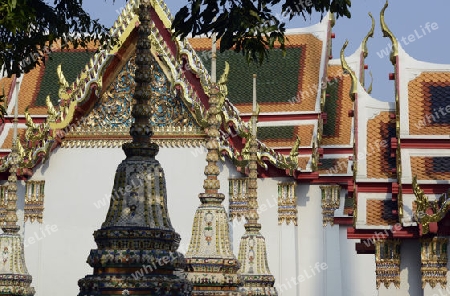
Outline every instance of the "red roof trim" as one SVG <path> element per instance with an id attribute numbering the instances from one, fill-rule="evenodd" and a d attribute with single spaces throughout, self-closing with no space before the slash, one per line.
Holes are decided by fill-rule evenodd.
<path id="1" fill-rule="evenodd" d="M 304 120 L 318 120 L 320 113 L 314 113 L 312 114 L 259 114 L 258 117 L 258 122 L 264 122 L 283 121 Z M 244 114 L 246 115 L 240 115 L 241 119 L 245 121 L 249 121 L 252 115 L 248 114 Z"/>
<path id="2" fill-rule="evenodd" d="M 356 229 L 353 227 L 347 227 L 347 239 L 368 239 L 377 240 L 387 238 L 415 238 L 419 237 L 418 227 L 411 227 L 405 228 L 400 226 L 400 229 L 397 230 L 393 228 L 389 229 Z"/>
<path id="3" fill-rule="evenodd" d="M 401 138 L 401 148 L 407 148 L 428 149 L 432 148 L 437 149 L 450 149 L 450 139 L 427 139 L 423 138 L 419 139 L 409 139 L 411 138 L 405 139 Z"/>

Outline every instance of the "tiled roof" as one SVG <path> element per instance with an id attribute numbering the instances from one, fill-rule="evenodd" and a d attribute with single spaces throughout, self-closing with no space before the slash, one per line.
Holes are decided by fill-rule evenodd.
<path id="1" fill-rule="evenodd" d="M 321 174 L 346 174 L 348 169 L 348 162 L 349 162 L 348 158 L 329 158 L 325 159 L 320 159 L 319 172 Z"/>
<path id="2" fill-rule="evenodd" d="M 27 106 L 31 106 L 36 97 L 38 92 L 39 92 L 40 82 L 42 78 L 43 72 L 43 66 L 38 66 L 23 76 L 19 92 L 19 104 L 18 113 L 23 115 Z M 46 114 L 46 108 L 30 108 L 30 114 L 37 115 Z M 54 83 L 58 83 L 57 81 Z"/>
<path id="3" fill-rule="evenodd" d="M 391 211 L 395 209 L 395 205 L 392 201 L 386 200 L 374 200 L 368 199 L 366 205 L 367 221 L 367 225 L 385 226 L 394 224 L 398 221 Z"/>
<path id="4" fill-rule="evenodd" d="M 240 112 L 250 113 L 252 109 L 252 75 L 256 73 L 258 77 L 257 82 L 258 101 L 262 112 L 309 111 L 314 111 L 316 103 L 317 91 L 319 84 L 319 74 L 322 46 L 322 42 L 310 34 L 288 35 L 286 56 L 283 56 L 281 50 L 272 50 L 269 54 L 268 62 L 260 66 L 246 64 L 242 54 L 231 51 L 226 51 L 217 55 L 217 72 L 222 73 L 225 61 L 230 63 L 230 71 L 228 80 L 229 100 L 237 107 Z M 210 68 L 210 57 L 211 41 L 207 38 L 190 38 L 190 43 L 202 60 L 206 68 Z M 297 103 L 291 103 L 291 98 L 295 99 L 301 91 L 304 99 Z"/>
<path id="5" fill-rule="evenodd" d="M 408 84 L 409 110 L 409 130 L 411 135 L 446 135 L 450 134 L 450 72 L 424 72 Z"/>
<path id="6" fill-rule="evenodd" d="M 88 62 L 90 58 L 93 55 L 96 45 L 92 42 L 88 44 L 87 49 L 72 49 L 71 45 L 69 50 L 59 51 L 54 51 L 44 64 L 39 65 L 28 73 L 23 75 L 19 93 L 19 114 L 24 114 L 25 108 L 30 107 L 28 111 L 32 115 L 45 115 L 47 111 L 45 100 L 48 94 L 54 105 L 58 105 L 58 99 L 59 82 L 56 70 L 57 66 L 61 64 L 64 75 L 69 84 L 72 84 Z M 7 82 L 6 77 L 0 81 L 0 88 L 4 81 Z M 6 93 L 6 82 L 5 84 L 5 95 Z"/>
<path id="7" fill-rule="evenodd" d="M 450 157 L 434 157 L 416 156 L 410 157 L 411 163 L 412 176 L 417 176 L 418 179 L 423 180 L 450 180 Z"/>
<path id="8" fill-rule="evenodd" d="M 348 111 L 353 109 L 353 103 L 349 96 L 351 84 L 351 79 L 349 75 L 342 75 L 342 70 L 341 66 L 336 65 L 328 66 L 328 76 L 327 93 L 328 95 L 325 101 L 324 111 L 327 115 L 327 121 L 323 127 L 323 136 L 321 144 L 324 145 L 335 145 L 350 144 L 352 129 L 352 118 L 348 116 Z"/>
<path id="9" fill-rule="evenodd" d="M 273 148 L 291 148 L 294 144 L 299 135 L 301 142 L 300 146 L 310 146 L 313 134 L 314 129 L 314 125 L 301 125 L 299 126 L 278 126 L 262 127 L 258 127 L 257 135 L 258 139 L 265 143 L 268 147 Z"/>
<path id="10" fill-rule="evenodd" d="M 75 50 L 77 51 L 59 52 L 55 52 L 50 55 L 50 59 L 47 60 L 43 71 L 39 91 L 34 103 L 35 106 L 45 106 L 46 97 L 49 95 L 54 105 L 58 105 L 58 96 L 59 86 L 57 72 L 57 68 L 61 63 L 62 70 L 67 81 L 71 84 L 77 77 L 93 55 L 95 53 L 83 50 Z"/>
<path id="11" fill-rule="evenodd" d="M 366 151 L 360 151 L 357 153 L 365 153 L 367 158 L 367 178 L 377 178 L 382 179 L 395 177 L 392 171 L 395 166 L 395 158 L 390 157 L 391 152 L 390 143 L 391 143 L 390 138 L 395 136 L 395 123 L 390 119 L 388 111 L 383 111 L 374 118 L 369 120 L 367 124 L 367 142 Z"/>
<path id="12" fill-rule="evenodd" d="M 10 128 L 6 137 L 1 146 L 1 149 L 11 149 L 12 147 L 13 137 L 14 129 L 12 128 Z M 18 128 L 18 133 L 19 139 L 24 139 L 26 129 L 20 128 Z"/>
<path id="13" fill-rule="evenodd" d="M 302 170 L 306 169 L 308 163 L 310 159 L 310 157 L 298 157 L 298 168 Z"/>
<path id="14" fill-rule="evenodd" d="M 5 77 L 5 78 L 0 79 L 0 95 L 4 95 L 3 94 L 4 91 L 5 99 L 6 101 L 7 99 L 7 97 L 12 86 L 13 78 L 9 78 Z"/>

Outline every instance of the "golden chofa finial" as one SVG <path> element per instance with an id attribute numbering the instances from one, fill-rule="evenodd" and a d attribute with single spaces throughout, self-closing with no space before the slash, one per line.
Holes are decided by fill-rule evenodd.
<path id="1" fill-rule="evenodd" d="M 386 24 L 385 21 L 385 16 L 384 16 L 386 8 L 388 7 L 388 2 L 387 0 L 383 8 L 380 13 L 380 23 L 382 32 L 384 37 L 388 37 L 391 40 L 392 44 L 392 50 L 390 55 L 390 59 L 393 65 L 397 64 L 396 63 L 396 58 L 398 55 L 398 44 L 397 40 Z"/>
<path id="2" fill-rule="evenodd" d="M 349 66 L 345 59 L 345 55 L 344 53 L 346 48 L 348 44 L 348 40 L 346 40 L 340 52 L 340 55 L 341 65 L 345 73 L 349 74 L 351 77 L 351 86 L 349 95 L 353 102 L 355 98 L 357 91 L 357 85 L 358 81 L 355 74 L 354 73 Z"/>
<path id="3" fill-rule="evenodd" d="M 369 12 L 368 14 L 370 17 L 372 21 L 371 29 L 370 30 L 366 36 L 364 38 L 362 42 L 362 46 L 363 56 L 365 59 L 368 55 L 368 53 L 367 42 L 369 38 L 373 38 L 374 31 L 375 27 L 375 21 L 371 13 Z"/>

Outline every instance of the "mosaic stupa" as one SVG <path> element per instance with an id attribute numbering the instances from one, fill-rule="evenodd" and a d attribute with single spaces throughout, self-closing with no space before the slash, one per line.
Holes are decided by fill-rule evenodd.
<path id="1" fill-rule="evenodd" d="M 162 167 L 155 157 L 159 149 L 158 145 L 150 141 L 153 131 L 150 121 L 153 87 L 152 83 L 153 75 L 150 35 L 150 0 L 140 0 L 139 17 L 140 22 L 136 50 L 136 63 L 134 103 L 132 110 L 134 121 L 129 131 L 133 139 L 131 143 L 125 143 L 122 147 L 127 157 L 117 168 L 114 181 L 113 193 L 106 219 L 101 228 L 93 233 L 98 248 L 91 251 L 87 261 L 94 270 L 93 275 L 89 275 L 78 281 L 80 289 L 79 296 L 104 295 L 190 295 L 191 286 L 183 272 L 185 260 L 183 255 L 177 251 L 180 241 L 180 236 L 173 228 L 168 214 L 165 175 Z"/>
<path id="2" fill-rule="evenodd" d="M 207 163 L 204 172 L 206 178 L 203 186 L 205 192 L 199 194 L 200 204 L 195 213 L 191 240 L 186 257 L 188 278 L 193 284 L 193 290 L 192 295 L 241 295 L 239 291 L 240 279 L 237 272 L 240 266 L 232 251 L 228 221 L 228 217 L 222 202 L 225 198 L 224 194 L 218 192 L 220 188 L 218 177 L 220 170 L 217 164 L 219 157 L 219 144 L 218 139 L 220 135 L 219 130 L 221 123 L 219 115 L 226 95 L 225 88 L 219 86 L 216 82 L 215 66 L 216 62 L 215 38 L 213 36 L 212 67 L 212 81 L 209 88 L 209 108 L 207 114 L 208 126 L 207 130 L 208 140 L 206 145 L 208 152 L 206 157 Z M 225 82 L 221 80 L 221 84 Z"/>
<path id="3" fill-rule="evenodd" d="M 257 194 L 257 159 L 258 143 L 256 137 L 257 132 L 256 119 L 257 115 L 256 90 L 256 74 L 253 77 L 253 114 L 251 120 L 252 131 L 251 135 L 249 151 L 249 159 L 248 196 L 248 211 L 246 216 L 245 233 L 241 238 L 238 258 L 241 265 L 240 273 L 242 278 L 243 285 L 240 289 L 243 295 L 261 296 L 278 295 L 275 286 L 274 288 L 275 278 L 271 273 L 268 264 L 265 237 L 260 233 L 261 225 L 259 221 Z"/>

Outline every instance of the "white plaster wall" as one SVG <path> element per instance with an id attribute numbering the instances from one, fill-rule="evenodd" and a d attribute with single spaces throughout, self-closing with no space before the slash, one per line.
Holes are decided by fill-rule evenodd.
<path id="1" fill-rule="evenodd" d="M 375 265 L 375 258 L 373 254 L 357 254 L 355 248 L 355 243 L 360 240 L 347 239 L 347 227 L 340 225 L 339 230 L 340 234 L 339 239 L 341 264 L 342 294 L 344 296 L 374 296 L 379 294 L 376 288 Z"/>
<path id="2" fill-rule="evenodd" d="M 313 186 L 307 185 L 302 185 L 297 187 L 298 205 L 299 233 L 298 237 L 299 267 L 299 273 L 303 273 L 307 278 L 304 282 L 300 283 L 300 295 L 324 295 L 324 281 L 325 273 L 328 273 L 327 269 L 320 269 L 319 273 L 314 267 L 323 263 L 327 264 L 324 254 L 326 250 L 324 243 L 324 230 L 322 224 L 321 191 L 318 185 Z M 312 277 L 313 270 L 316 271 Z"/>
<path id="3" fill-rule="evenodd" d="M 334 225 L 332 226 L 328 224 L 324 229 L 325 235 L 325 251 L 324 260 L 327 265 L 327 271 L 324 277 L 324 291 L 323 295 L 328 296 L 344 296 L 342 286 L 342 264 L 347 263 L 341 261 L 341 257 L 337 254 L 341 254 L 341 247 L 339 243 L 340 240 L 339 237 L 341 235 L 339 230 L 340 226 L 338 225 Z"/>
<path id="4" fill-rule="evenodd" d="M 424 295 L 423 293 L 421 279 L 421 273 L 420 269 L 421 263 L 421 249 L 419 240 L 404 240 L 401 245 L 401 283 L 400 290 L 403 292 L 392 294 L 393 295 L 397 295 L 420 296 Z"/>
<path id="5" fill-rule="evenodd" d="M 278 225 L 278 182 L 287 180 L 282 178 L 272 179 L 258 179 L 258 199 L 260 218 L 260 222 L 262 226 L 261 234 L 265 237 L 268 257 L 268 262 L 271 273 L 275 276 L 276 280 L 275 284 L 279 294 L 285 296 L 298 295 L 299 284 L 295 279 L 297 276 L 296 272 L 299 264 L 298 259 L 298 251 L 296 236 L 298 228 L 293 223 Z M 294 276 L 294 281 L 290 280 Z"/>

